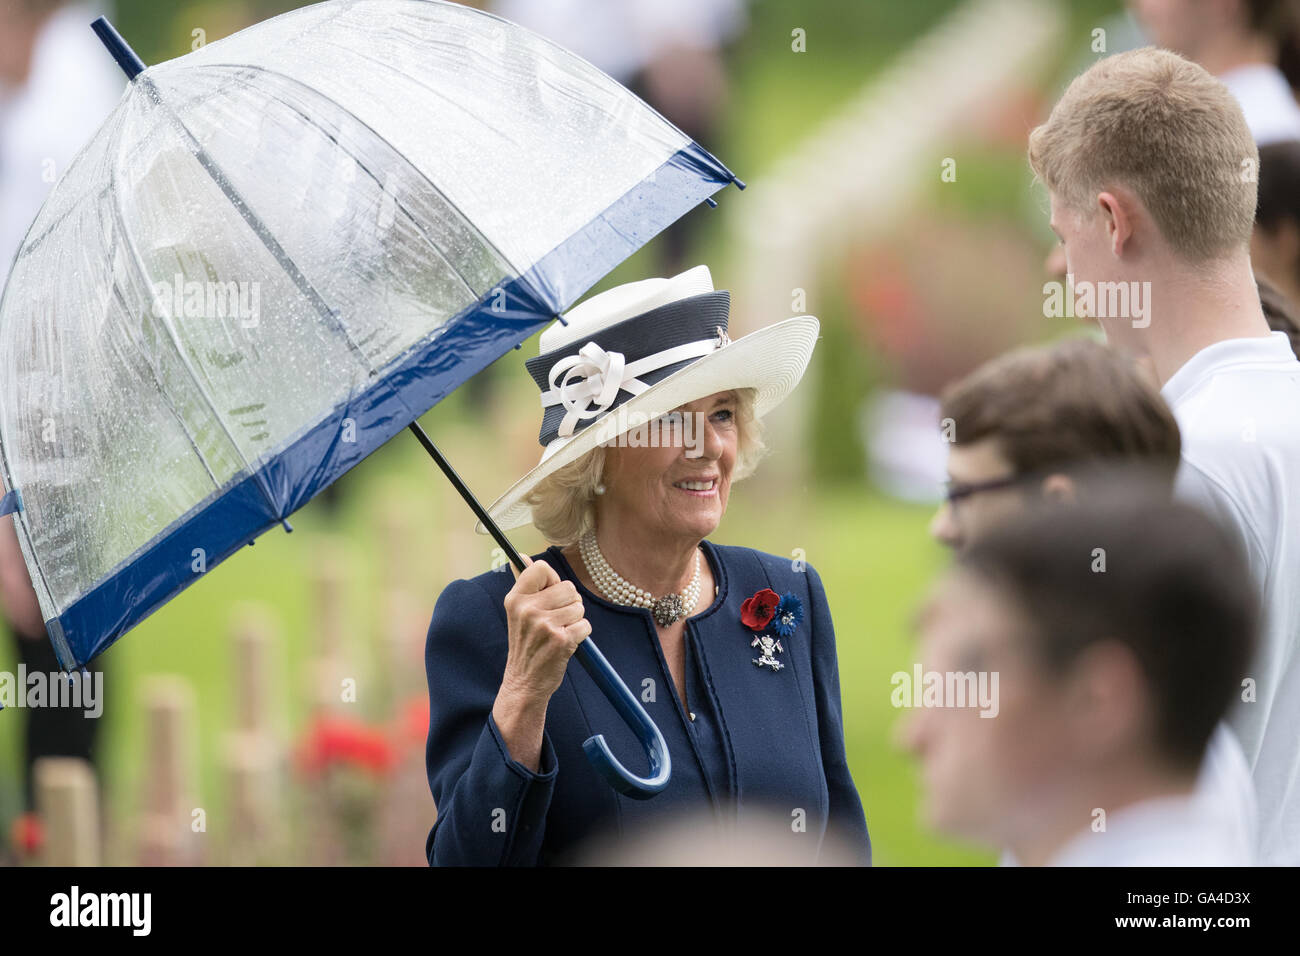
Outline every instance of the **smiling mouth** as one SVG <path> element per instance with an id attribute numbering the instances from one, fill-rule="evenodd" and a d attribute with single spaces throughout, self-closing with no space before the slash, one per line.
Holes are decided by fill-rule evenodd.
<path id="1" fill-rule="evenodd" d="M 717 484 L 717 478 L 711 478 L 706 480 L 699 480 L 679 481 L 674 483 L 673 486 L 690 494 L 698 496 L 711 496 L 716 492 Z"/>

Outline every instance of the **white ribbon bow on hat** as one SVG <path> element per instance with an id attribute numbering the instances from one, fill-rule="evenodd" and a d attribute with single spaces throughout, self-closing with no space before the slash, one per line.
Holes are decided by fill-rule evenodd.
<path id="1" fill-rule="evenodd" d="M 691 358 L 700 357 L 728 343 L 720 329 L 718 337 L 682 344 L 629 363 L 621 352 L 607 351 L 594 341 L 589 341 L 575 354 L 559 359 L 552 367 L 548 376 L 550 388 L 540 396 L 543 408 L 562 403 L 567 411 L 557 431 L 557 437 L 570 437 L 579 421 L 597 417 L 611 406 L 622 389 L 636 396 L 651 387 L 636 376 Z"/>

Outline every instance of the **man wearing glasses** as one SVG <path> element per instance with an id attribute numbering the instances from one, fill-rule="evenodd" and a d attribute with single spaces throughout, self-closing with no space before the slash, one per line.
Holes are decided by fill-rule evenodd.
<path id="1" fill-rule="evenodd" d="M 1087 339 L 1071 339 L 1050 346 L 1021 348 L 991 361 L 946 389 L 940 399 L 942 430 L 949 442 L 948 493 L 929 527 L 933 538 L 961 553 L 984 536 L 1029 512 L 1053 510 L 1103 497 L 1113 489 L 1114 470 L 1135 471 L 1162 496 L 1172 497 L 1181 449 L 1179 430 L 1171 411 L 1132 358 Z M 1233 733 L 1221 722 L 1210 741 L 1197 783 L 1197 795 L 1214 804 L 1218 818 L 1231 821 L 1242 858 L 1253 859 L 1257 830 L 1256 798 L 1244 754 Z"/>
<path id="2" fill-rule="evenodd" d="M 1048 347 L 1022 348 L 991 361 L 949 388 L 941 396 L 942 431 L 949 442 L 947 497 L 931 524 L 931 534 L 941 543 L 959 550 L 983 532 L 1032 507 L 1076 501 L 1090 473 L 1109 464 L 1145 464 L 1172 490 L 1181 454 L 1177 422 L 1157 392 L 1141 376 L 1132 361 L 1088 339 L 1074 339 Z"/>

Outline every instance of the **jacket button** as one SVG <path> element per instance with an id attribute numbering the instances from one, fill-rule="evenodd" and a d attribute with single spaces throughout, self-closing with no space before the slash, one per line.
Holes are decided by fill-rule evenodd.
<path id="1" fill-rule="evenodd" d="M 689 718 L 692 722 L 696 720 L 696 715 L 692 712 L 690 713 L 689 714 Z"/>

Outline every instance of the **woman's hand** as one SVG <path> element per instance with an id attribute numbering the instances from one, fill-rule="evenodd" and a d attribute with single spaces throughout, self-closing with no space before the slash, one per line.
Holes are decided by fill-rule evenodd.
<path id="1" fill-rule="evenodd" d="M 538 772 L 546 709 L 551 696 L 561 683 L 569 660 L 577 647 L 592 631 L 574 583 L 564 580 L 544 561 L 533 562 L 525 556 L 526 567 L 504 600 L 508 626 L 508 656 L 504 675 L 493 709 L 493 716 L 514 760 Z"/>
<path id="2" fill-rule="evenodd" d="M 580 642 L 592 632 L 584 614 L 584 608 L 574 583 L 564 580 L 544 561 L 530 562 L 529 566 L 519 576 L 504 601 L 508 623 L 509 653 L 502 685 L 524 700 L 545 704 L 561 682 L 568 662 Z"/>

